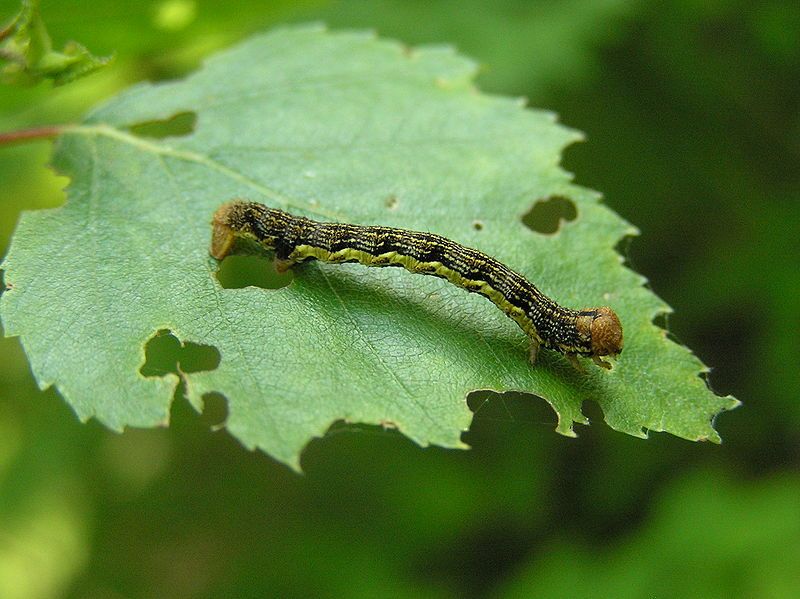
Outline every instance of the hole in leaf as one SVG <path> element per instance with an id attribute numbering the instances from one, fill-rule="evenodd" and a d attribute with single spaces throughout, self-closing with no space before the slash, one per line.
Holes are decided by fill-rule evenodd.
<path id="1" fill-rule="evenodd" d="M 511 391 L 502 393 L 486 390 L 479 390 L 467 395 L 467 405 L 475 413 L 469 429 L 462 434 L 462 441 L 471 446 L 486 446 L 492 439 L 509 434 L 517 434 L 522 430 L 530 432 L 534 429 L 552 431 L 557 427 L 557 416 L 548 403 L 536 395 Z"/>
<path id="2" fill-rule="evenodd" d="M 664 330 L 668 330 L 668 323 L 670 312 L 665 311 L 658 314 L 654 317 L 652 321 L 655 325 Z"/>
<path id="3" fill-rule="evenodd" d="M 140 369 L 140 373 L 146 377 L 159 377 L 170 373 L 177 374 L 213 370 L 218 367 L 220 360 L 220 355 L 216 347 L 187 342 L 182 344 L 169 330 L 160 330 L 145 344 L 145 363 Z"/>
<path id="4" fill-rule="evenodd" d="M 224 426 L 228 416 L 228 404 L 227 399 L 224 395 L 214 392 L 203 395 L 203 403 L 202 420 L 211 428 L 218 429 Z"/>
<path id="5" fill-rule="evenodd" d="M 636 270 L 631 253 L 632 244 L 635 237 L 634 235 L 624 235 L 615 246 L 615 251 L 623 257 L 623 264 L 635 270 Z"/>
<path id="6" fill-rule="evenodd" d="M 136 136 L 158 139 L 163 139 L 169 137 L 179 137 L 189 135 L 194 132 L 197 119 L 197 113 L 190 111 L 178 113 L 167 119 L 149 121 L 133 125 L 129 127 L 129 131 Z"/>
<path id="7" fill-rule="evenodd" d="M 597 422 L 604 422 L 604 414 L 600 405 L 595 400 L 587 399 L 581 403 L 581 411 L 590 423 Z"/>
<path id="8" fill-rule="evenodd" d="M 237 289 L 251 286 L 267 289 L 278 289 L 286 286 L 292 281 L 291 272 L 279 273 L 275 270 L 274 262 L 262 256 L 250 255 L 230 255 L 223 260 L 218 269 L 216 275 L 222 287 L 229 289 Z"/>
<path id="9" fill-rule="evenodd" d="M 475 415 L 473 421 L 481 419 L 506 422 L 540 422 L 555 427 L 557 423 L 556 416 L 548 403 L 537 396 L 531 394 L 513 391 L 501 393 L 487 390 L 471 392 L 467 397 L 467 405 Z"/>
<path id="10" fill-rule="evenodd" d="M 573 221 L 577 216 L 577 210 L 573 201 L 568 198 L 556 195 L 541 199 L 536 201 L 530 211 L 525 214 L 522 219 L 523 223 L 535 231 L 542 234 L 553 234 L 557 232 L 561 225 L 561 221 Z"/>
<path id="11" fill-rule="evenodd" d="M 669 311 L 665 311 L 656 315 L 652 320 L 653 324 L 663 330 L 666 337 L 670 340 L 680 345 L 684 345 L 678 338 L 670 329 L 669 324 L 669 319 L 672 313 Z"/>
<path id="12" fill-rule="evenodd" d="M 342 419 L 332 423 L 325 435 L 326 438 L 333 436 L 346 434 L 371 435 L 393 435 L 397 434 L 397 424 L 391 421 L 384 421 L 377 424 L 369 424 L 357 422 L 353 422 Z"/>

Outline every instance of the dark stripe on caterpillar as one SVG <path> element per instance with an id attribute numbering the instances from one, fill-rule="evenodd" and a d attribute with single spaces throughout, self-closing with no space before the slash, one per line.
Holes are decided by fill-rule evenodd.
<path id="1" fill-rule="evenodd" d="M 602 357 L 619 355 L 623 346 L 622 325 L 611 307 L 603 307 L 575 310 L 563 307 L 543 294 L 525 278 L 490 256 L 435 234 L 388 227 L 322 222 L 296 216 L 255 202 L 237 200 L 223 205 L 213 215 L 211 255 L 220 261 L 231 251 L 237 238 L 249 238 L 268 250 L 274 251 L 278 269 L 285 270 L 296 263 L 312 259 L 335 263 L 356 262 L 369 266 L 401 266 L 412 272 L 440 277 L 468 291 L 485 295 L 519 325 L 531 340 L 530 359 L 534 362 L 540 346 L 562 353 L 580 370 L 577 356 L 588 357 L 604 368 L 612 367 Z"/>

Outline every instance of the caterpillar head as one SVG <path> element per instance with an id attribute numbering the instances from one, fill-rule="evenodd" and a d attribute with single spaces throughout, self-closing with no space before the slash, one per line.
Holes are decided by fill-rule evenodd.
<path id="1" fill-rule="evenodd" d="M 214 214 L 212 221 L 212 239 L 210 251 L 211 255 L 218 260 L 222 260 L 230 251 L 235 240 L 235 235 L 229 224 L 231 210 L 236 206 L 230 202 L 221 206 Z"/>
<path id="2" fill-rule="evenodd" d="M 579 314 L 577 325 L 580 332 L 590 338 L 591 357 L 598 358 L 604 356 L 615 356 L 622 352 L 623 346 L 623 332 L 621 323 L 615 312 L 610 307 L 600 307 L 582 310 Z"/>
<path id="3" fill-rule="evenodd" d="M 623 346 L 623 332 L 621 323 L 615 312 L 610 307 L 602 307 L 594 309 L 595 315 L 592 319 L 590 326 L 591 344 L 593 355 L 600 356 L 615 356 L 622 352 Z"/>

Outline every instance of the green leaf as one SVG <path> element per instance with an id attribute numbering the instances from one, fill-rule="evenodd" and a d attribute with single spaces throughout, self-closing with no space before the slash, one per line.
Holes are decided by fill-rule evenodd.
<path id="1" fill-rule="evenodd" d="M 95 111 L 59 139 L 53 164 L 72 179 L 64 207 L 23 214 L 4 265 L 7 288 L 0 302 L 6 335 L 19 335 L 40 386 L 55 384 L 82 420 L 95 417 L 112 428 L 165 424 L 180 375 L 142 376 L 146 341 L 166 329 L 183 342 L 215 347 L 221 356 L 217 368 L 184 374 L 188 399 L 201 410 L 204 395 L 217 391 L 228 399 L 227 429 L 247 447 L 258 447 L 297 468 L 302 447 L 338 420 L 395 426 L 419 444 L 463 447 L 459 437 L 471 420 L 464 396 L 474 389 L 522 390 L 544 397 L 559 414 L 558 432 L 572 434 L 573 422 L 586 423 L 580 403 L 595 399 L 612 428 L 642 437 L 647 430 L 668 431 L 683 438 L 719 440 L 710 418 L 738 402 L 712 394 L 700 375 L 706 368 L 686 349 L 675 344 L 651 321 L 669 308 L 643 286 L 643 278 L 624 267 L 614 247 L 621 237 L 637 232 L 557 167 L 561 150 L 581 135 L 556 124 L 551 113 L 526 109 L 520 100 L 482 95 L 471 86 L 476 66 L 444 46 L 412 50 L 366 33 L 329 33 L 315 25 L 261 35 L 215 57 L 185 81 L 135 86 Z M 528 363 L 526 339 L 516 325 L 484 299 L 436 279 L 392 269 L 310 263 L 295 268 L 291 284 L 277 289 L 222 287 L 216 277 L 218 264 L 208 256 L 211 214 L 224 200 L 245 197 L 313 217 L 434 231 L 491 254 L 528 276 L 547 294 L 567 306 L 612 305 L 624 323 L 627 347 L 610 373 L 590 365 L 585 375 L 574 371 L 562 356 L 544 350 L 534 368 Z M 535 233 L 521 220 L 537 200 L 556 197 L 574 204 L 577 216 L 553 234 Z M 161 135 L 147 129 L 158 120 L 165 126 Z"/>
<path id="2" fill-rule="evenodd" d="M 38 83 L 44 79 L 51 79 L 55 85 L 63 85 L 98 70 L 110 62 L 111 57 L 95 57 L 82 45 L 73 41 L 67 42 L 61 52 L 53 50 L 52 43 L 41 16 L 39 8 L 39 0 L 23 0 L 20 12 L 0 33 L 0 41 L 6 40 L 0 47 L 0 59 L 9 62 L 0 71 L 0 76 L 5 84 L 29 85 Z"/>

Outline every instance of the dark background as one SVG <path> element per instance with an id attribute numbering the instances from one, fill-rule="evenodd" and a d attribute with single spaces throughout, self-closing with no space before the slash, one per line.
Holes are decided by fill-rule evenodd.
<path id="1" fill-rule="evenodd" d="M 470 399 L 476 417 L 465 439 L 474 449 L 466 452 L 417 447 L 398 434 L 366 427 L 339 426 L 304 452 L 302 477 L 262 454 L 247 452 L 223 431 L 208 431 L 221 414 L 196 415 L 182 398 L 175 400 L 170 429 L 110 433 L 94 422 L 82 426 L 54 390 L 38 391 L 17 339 L 0 339 L 0 598 L 52 597 L 395 596 L 800 597 L 800 376 L 797 369 L 800 327 L 800 5 L 796 2 L 515 1 L 241 2 L 175 0 L 148 3 L 60 1 L 43 4 L 43 14 L 58 47 L 74 38 L 98 54 L 116 53 L 116 62 L 106 70 L 64 88 L 0 88 L 0 130 L 74 121 L 95 103 L 138 80 L 180 77 L 216 49 L 275 24 L 321 20 L 335 27 L 367 27 L 410 44 L 449 42 L 484 65 L 477 84 L 486 92 L 528 96 L 531 105 L 558 112 L 562 123 L 586 132 L 587 142 L 568 148 L 563 162 L 581 184 L 603 191 L 608 205 L 641 229 L 641 237 L 621 242 L 620 253 L 676 311 L 665 320 L 672 334 L 710 364 L 713 389 L 742 399 L 744 406 L 716 420 L 724 444 L 695 444 L 660 433 L 645 441 L 611 431 L 587 404 L 592 427 L 578 427 L 576 440 L 554 434 L 555 417 L 545 403 L 523 398 Z M 46 169 L 50 142 L 0 148 L 0 252 L 4 253 L 20 211 L 60 204 L 65 180 Z M 17 3 L 0 0 L 0 22 L 16 13 Z"/>

